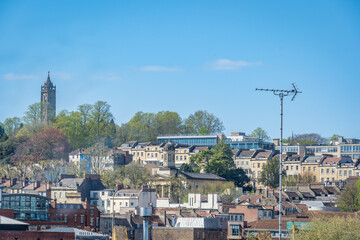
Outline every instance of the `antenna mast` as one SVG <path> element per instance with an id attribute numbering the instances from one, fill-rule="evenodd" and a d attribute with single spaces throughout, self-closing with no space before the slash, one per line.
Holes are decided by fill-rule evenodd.
<path id="1" fill-rule="evenodd" d="M 257 88 L 254 90 L 259 91 L 273 92 L 273 94 L 279 96 L 280 98 L 280 153 L 279 174 L 279 240 L 281 240 L 281 235 L 282 229 L 281 231 L 282 223 L 282 160 L 283 140 L 283 100 L 284 96 L 289 96 L 293 95 L 291 101 L 293 101 L 298 93 L 303 93 L 299 91 L 298 90 L 293 82 L 292 84 L 293 88 L 292 90 L 268 89 L 261 89 Z"/>

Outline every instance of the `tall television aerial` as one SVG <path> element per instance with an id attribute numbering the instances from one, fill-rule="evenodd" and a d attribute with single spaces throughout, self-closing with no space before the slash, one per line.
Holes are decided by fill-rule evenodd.
<path id="1" fill-rule="evenodd" d="M 292 83 L 293 90 L 269 89 L 256 88 L 255 90 L 258 91 L 273 92 L 274 95 L 279 96 L 280 100 L 280 148 L 279 179 L 279 240 L 281 240 L 282 216 L 282 160 L 283 140 L 283 98 L 286 96 L 292 96 L 291 102 L 292 101 L 293 101 L 298 93 L 302 93 L 302 92 L 298 90 L 294 83 Z"/>

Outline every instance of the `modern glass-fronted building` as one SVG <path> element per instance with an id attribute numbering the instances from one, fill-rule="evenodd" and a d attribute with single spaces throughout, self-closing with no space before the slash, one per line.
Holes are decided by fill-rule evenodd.
<path id="1" fill-rule="evenodd" d="M 200 146 L 207 146 L 212 147 L 210 146 L 215 146 L 218 141 L 220 140 L 219 136 L 215 135 L 209 135 L 205 136 L 197 135 L 196 136 L 188 135 L 183 136 L 179 135 L 180 136 L 161 136 L 157 137 L 158 142 L 163 143 L 167 143 L 169 140 L 174 143 L 181 144 Z"/>
<path id="2" fill-rule="evenodd" d="M 158 142 L 163 143 L 170 141 L 174 143 L 181 144 L 200 146 L 206 146 L 211 147 L 216 145 L 222 139 L 224 139 L 226 144 L 229 144 L 231 148 L 236 149 L 264 149 L 271 150 L 274 148 L 274 144 L 270 142 L 266 142 L 260 139 L 252 138 L 246 138 L 248 137 L 242 138 L 226 138 L 225 135 L 219 134 L 221 135 L 212 135 L 204 136 L 198 135 L 194 136 L 190 135 L 182 136 L 181 135 L 177 136 L 161 136 L 157 137 Z"/>
<path id="3" fill-rule="evenodd" d="M 272 150 L 274 147 L 273 143 L 267 142 L 265 142 L 259 139 L 248 140 L 238 141 L 233 141 L 229 138 L 225 140 L 225 143 L 229 144 L 232 149 L 261 149 Z"/>
<path id="4" fill-rule="evenodd" d="M 1 200 L 1 209 L 14 209 L 15 219 L 20 220 L 26 220 L 30 221 L 35 220 L 40 220 L 45 221 L 49 220 L 49 204 L 50 198 L 38 195 L 32 194 L 4 194 L 3 192 Z"/>

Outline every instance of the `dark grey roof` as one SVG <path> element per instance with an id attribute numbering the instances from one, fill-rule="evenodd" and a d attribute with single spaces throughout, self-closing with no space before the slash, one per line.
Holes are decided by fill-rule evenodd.
<path id="1" fill-rule="evenodd" d="M 62 179 L 59 183 L 58 186 L 62 186 L 72 188 L 76 188 L 76 187 L 81 185 L 83 183 L 84 179 L 85 178 L 64 178 L 66 179 Z"/>
<path id="2" fill-rule="evenodd" d="M 241 158 L 251 158 L 254 154 L 256 151 L 254 150 L 243 150 L 243 152 L 242 150 L 238 156 Z"/>
<path id="3" fill-rule="evenodd" d="M 226 179 L 221 177 L 214 174 L 208 173 L 202 173 L 186 172 L 180 171 L 181 174 L 188 179 L 208 180 L 215 180 L 222 181 L 226 181 Z"/>
<path id="4" fill-rule="evenodd" d="M 324 156 L 308 156 L 304 161 L 304 162 L 313 163 L 319 163 L 323 157 Z"/>

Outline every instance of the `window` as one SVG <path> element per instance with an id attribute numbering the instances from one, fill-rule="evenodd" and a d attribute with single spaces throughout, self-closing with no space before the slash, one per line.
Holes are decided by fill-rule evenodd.
<path id="1" fill-rule="evenodd" d="M 313 171 L 316 172 L 316 167 L 313 167 Z"/>
<path id="2" fill-rule="evenodd" d="M 260 168 L 260 163 L 259 164 L 258 162 L 257 167 Z"/>
<path id="3" fill-rule="evenodd" d="M 305 172 L 305 167 L 303 167 L 303 171 Z"/>
<path id="4" fill-rule="evenodd" d="M 156 152 L 155 155 L 156 159 L 158 155 Z"/>
<path id="5" fill-rule="evenodd" d="M 324 169 L 321 169 L 321 174 L 325 173 L 324 172 Z"/>
<path id="6" fill-rule="evenodd" d="M 104 196 L 104 193 L 106 192 L 102 191 L 101 195 Z"/>
<path id="7" fill-rule="evenodd" d="M 182 160 L 182 156 L 180 156 L 180 160 Z"/>
<path id="8" fill-rule="evenodd" d="M 293 166 L 291 166 L 291 171 L 293 171 Z"/>
<path id="9" fill-rule="evenodd" d="M 344 170 L 344 176 L 347 176 L 347 170 Z"/>
<path id="10" fill-rule="evenodd" d="M 328 175 L 329 173 L 329 169 L 327 167 L 326 172 Z"/>
<path id="11" fill-rule="evenodd" d="M 176 156 L 176 160 L 178 160 L 178 156 Z"/>
<path id="12" fill-rule="evenodd" d="M 62 198 L 62 192 L 60 192 L 59 196 L 60 194 L 60 198 Z"/>
<path id="13" fill-rule="evenodd" d="M 93 198 L 97 198 L 97 194 L 98 196 L 97 192 L 93 192 Z"/>
<path id="14" fill-rule="evenodd" d="M 308 171 L 310 172 L 311 171 L 311 167 L 308 167 Z"/>
<path id="15" fill-rule="evenodd" d="M 250 162 L 246 161 L 246 165 L 249 165 L 249 163 Z"/>
<path id="16" fill-rule="evenodd" d="M 240 236 L 240 225 L 230 224 L 230 232 L 231 236 Z"/>
<path id="17" fill-rule="evenodd" d="M 77 220 L 77 214 L 75 214 L 74 217 L 74 221 L 76 224 Z"/>
<path id="18" fill-rule="evenodd" d="M 244 165 L 244 161 L 241 161 L 241 165 Z"/>
<path id="19" fill-rule="evenodd" d="M 66 213 L 64 216 L 64 222 L 67 223 L 68 221 L 68 215 Z"/>
<path id="20" fill-rule="evenodd" d="M 253 168 L 255 168 L 255 163 L 253 163 Z"/>
<path id="21" fill-rule="evenodd" d="M 94 216 L 94 208 L 92 207 L 90 208 L 91 214 L 91 216 Z"/>
<path id="22" fill-rule="evenodd" d="M 81 214 L 81 220 L 80 221 L 82 225 L 84 222 L 84 216 L 85 215 Z"/>
<path id="23" fill-rule="evenodd" d="M 132 206 L 135 204 L 132 202 L 129 204 Z"/>
<path id="24" fill-rule="evenodd" d="M 54 196 L 55 200 L 57 197 L 57 193 L 55 191 Z"/>
<path id="25" fill-rule="evenodd" d="M 339 170 L 339 176 L 342 176 L 342 170 Z"/>
<path id="26" fill-rule="evenodd" d="M 321 178 L 321 182 L 324 182 L 324 178 Z"/>
<path id="27" fill-rule="evenodd" d="M 336 173 L 335 172 L 335 169 L 333 167 L 332 169 L 332 174 Z"/>
<path id="28" fill-rule="evenodd" d="M 296 170 L 298 171 L 298 166 L 296 166 Z"/>
<path id="29" fill-rule="evenodd" d="M 187 160 L 187 158 L 188 157 L 184 156 L 184 160 Z"/>
<path id="30" fill-rule="evenodd" d="M 90 226 L 94 226 L 94 218 L 92 216 L 90 219 Z"/>
<path id="31" fill-rule="evenodd" d="M 289 170 L 289 166 L 286 166 L 286 170 Z"/>

